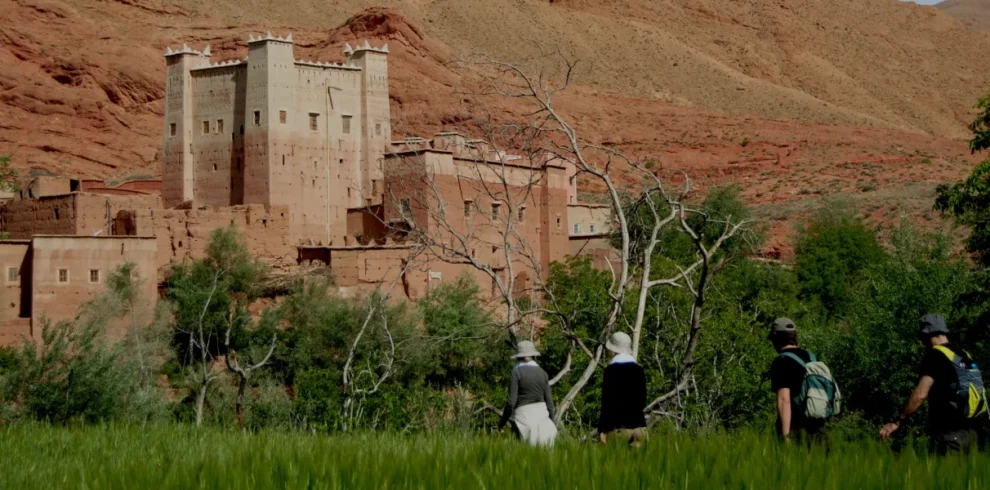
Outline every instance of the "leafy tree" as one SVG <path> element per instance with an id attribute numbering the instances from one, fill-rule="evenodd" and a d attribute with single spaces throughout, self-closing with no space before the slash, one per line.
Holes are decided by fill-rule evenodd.
<path id="1" fill-rule="evenodd" d="M 940 184 L 937 188 L 934 208 L 942 213 L 954 216 L 958 223 L 971 228 L 971 233 L 967 241 L 967 248 L 983 266 L 990 266 L 990 160 L 985 160 L 976 166 L 968 177 L 962 181 L 951 184 Z M 990 94 L 978 100 L 976 107 L 980 112 L 970 125 L 973 136 L 969 143 L 972 154 L 990 148 Z"/>
<path id="2" fill-rule="evenodd" d="M 0 155 L 0 190 L 10 192 L 15 192 L 19 190 L 18 180 L 19 172 L 11 166 L 11 160 L 10 155 Z"/>
<path id="3" fill-rule="evenodd" d="M 174 307 L 174 343 L 181 363 L 194 394 L 194 409 L 196 425 L 201 425 L 207 396 L 211 385 L 219 377 L 213 366 L 218 354 L 227 354 L 226 334 L 229 326 L 244 325 L 246 307 L 260 294 L 265 267 L 250 255 L 242 237 L 232 224 L 230 227 L 216 229 L 211 235 L 205 258 L 176 266 L 169 272 L 167 295 Z"/>
<path id="4" fill-rule="evenodd" d="M 156 377 L 148 375 L 157 356 L 160 362 L 162 354 L 161 345 L 154 349 L 148 339 L 154 337 L 155 324 L 135 325 L 125 338 L 117 342 L 110 342 L 106 335 L 107 325 L 120 324 L 135 307 L 134 292 L 140 280 L 132 263 L 127 263 L 119 267 L 107 277 L 108 291 L 85 306 L 76 319 L 55 324 L 43 320 L 41 343 L 26 340 L 20 350 L 13 352 L 0 381 L 0 401 L 11 412 L 30 419 L 59 423 L 122 420 L 143 421 L 163 415 L 163 401 Z"/>
<path id="5" fill-rule="evenodd" d="M 807 226 L 799 232 L 796 247 L 796 270 L 803 298 L 819 301 L 827 314 L 832 315 L 845 309 L 852 296 L 852 287 L 867 269 L 881 260 L 883 253 L 875 233 L 847 207 L 830 202 L 814 215 Z"/>

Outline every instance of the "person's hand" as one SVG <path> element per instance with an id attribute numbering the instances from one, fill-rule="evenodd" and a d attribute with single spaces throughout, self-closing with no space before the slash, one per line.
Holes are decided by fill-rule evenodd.
<path id="1" fill-rule="evenodd" d="M 599 436 L 601 443 L 606 443 L 606 434 L 604 433 L 600 433 Z"/>
<path id="2" fill-rule="evenodd" d="M 505 432 L 504 426 L 503 428 L 499 428 L 499 432 L 500 434 L 504 434 Z"/>
<path id="3" fill-rule="evenodd" d="M 892 433 L 898 429 L 900 424 L 897 422 L 889 423 L 883 426 L 879 434 L 880 440 L 885 440 L 889 439 Z"/>

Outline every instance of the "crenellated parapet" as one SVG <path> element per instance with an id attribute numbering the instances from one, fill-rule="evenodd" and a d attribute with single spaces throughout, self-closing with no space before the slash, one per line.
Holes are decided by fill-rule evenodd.
<path id="1" fill-rule="evenodd" d="M 366 40 L 356 47 L 351 47 L 350 43 L 346 43 L 343 51 L 346 56 L 351 57 L 360 52 L 372 52 L 385 54 L 389 54 L 388 44 L 384 44 L 379 48 L 374 47 Z"/>

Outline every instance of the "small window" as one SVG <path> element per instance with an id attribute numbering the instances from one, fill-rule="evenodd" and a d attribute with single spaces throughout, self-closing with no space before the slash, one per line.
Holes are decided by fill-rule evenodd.
<path id="1" fill-rule="evenodd" d="M 69 269 L 63 268 L 62 269 L 58 269 L 58 282 L 64 284 L 69 282 Z"/>
<path id="2" fill-rule="evenodd" d="M 218 119 L 216 123 L 216 131 L 219 135 L 224 133 L 224 120 L 222 119 Z"/>
<path id="3" fill-rule="evenodd" d="M 379 193 L 379 181 L 377 180 L 372 180 L 372 195 L 376 197 Z"/>
<path id="4" fill-rule="evenodd" d="M 169 133 L 170 137 L 172 137 L 176 136 L 177 128 L 177 124 L 175 123 L 170 123 L 169 128 Z"/>
<path id="5" fill-rule="evenodd" d="M 314 113 L 310 113 L 309 116 L 309 127 L 311 131 L 316 131 L 319 129 L 318 126 L 318 120 L 319 114 Z"/>
<path id="6" fill-rule="evenodd" d="M 287 112 L 283 110 L 279 112 L 279 120 L 280 124 L 286 124 L 287 120 Z"/>
<path id="7" fill-rule="evenodd" d="M 342 134 L 351 134 L 351 124 L 352 116 L 344 115 L 342 118 Z"/>
<path id="8" fill-rule="evenodd" d="M 580 224 L 574 224 L 573 229 L 574 234 L 578 234 L 582 231 L 581 230 Z"/>
<path id="9" fill-rule="evenodd" d="M 92 284 L 96 284 L 100 283 L 100 270 L 98 269 L 90 269 L 89 272 L 89 282 Z"/>
<path id="10" fill-rule="evenodd" d="M 464 215 L 465 217 L 469 217 L 471 213 L 471 205 L 472 205 L 471 201 L 464 201 Z"/>
<path id="11" fill-rule="evenodd" d="M 19 281 L 19 267 L 15 266 L 7 266 L 7 283 L 15 283 Z"/>
<path id="12" fill-rule="evenodd" d="M 202 124 L 202 133 L 207 135 L 210 131 L 210 122 L 208 121 L 203 121 Z"/>
<path id="13" fill-rule="evenodd" d="M 562 225 L 562 219 L 559 215 L 557 216 L 556 217 L 556 227 L 558 230 L 561 229 Z"/>
<path id="14" fill-rule="evenodd" d="M 500 203 L 494 203 L 491 205 L 492 219 L 497 221 L 500 217 L 500 207 L 501 207 Z"/>
<path id="15" fill-rule="evenodd" d="M 576 178 L 575 176 L 571 176 L 569 179 L 569 184 L 572 186 L 574 186 L 576 182 Z"/>
<path id="16" fill-rule="evenodd" d="M 517 215 L 518 221 L 520 222 L 524 221 L 525 217 L 525 208 L 521 206 L 518 210 Z"/>
<path id="17" fill-rule="evenodd" d="M 214 163 L 213 166 L 213 170 L 214 172 L 217 171 L 218 167 L 218 165 Z"/>
<path id="18" fill-rule="evenodd" d="M 351 189 L 349 186 L 347 189 L 347 197 L 350 198 L 351 196 Z"/>
<path id="19" fill-rule="evenodd" d="M 381 136 L 382 132 L 381 131 L 381 123 L 376 122 L 375 127 L 375 132 L 377 136 Z"/>
<path id="20" fill-rule="evenodd" d="M 254 125 L 256 126 L 260 126 L 261 122 L 261 111 L 254 111 L 253 115 L 254 117 Z"/>
<path id="21" fill-rule="evenodd" d="M 411 209 L 410 203 L 409 199 L 402 199 L 401 202 L 401 210 L 404 214 L 406 213 L 410 213 Z"/>
<path id="22" fill-rule="evenodd" d="M 591 233 L 595 233 L 596 231 L 596 225 L 592 224 L 590 225 L 589 226 L 589 232 Z"/>

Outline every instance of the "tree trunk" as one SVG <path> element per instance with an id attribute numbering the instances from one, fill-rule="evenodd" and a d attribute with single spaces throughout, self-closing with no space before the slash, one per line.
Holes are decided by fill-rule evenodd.
<path id="1" fill-rule="evenodd" d="M 603 351 L 603 346 L 599 345 L 594 352 L 593 358 L 588 361 L 588 364 L 581 376 L 575 384 L 570 390 L 558 406 L 556 416 L 554 422 L 559 426 L 560 422 L 578 394 L 587 384 L 596 370 Z"/>
<path id="2" fill-rule="evenodd" d="M 205 400 L 208 386 L 207 382 L 200 385 L 197 391 L 195 410 L 196 418 L 196 425 L 197 427 L 201 426 L 203 415 Z"/>
<path id="3" fill-rule="evenodd" d="M 245 424 L 243 410 L 243 405 L 244 395 L 247 384 L 247 375 L 240 375 L 239 380 L 238 389 L 235 404 L 236 416 L 242 431 L 245 430 Z"/>

